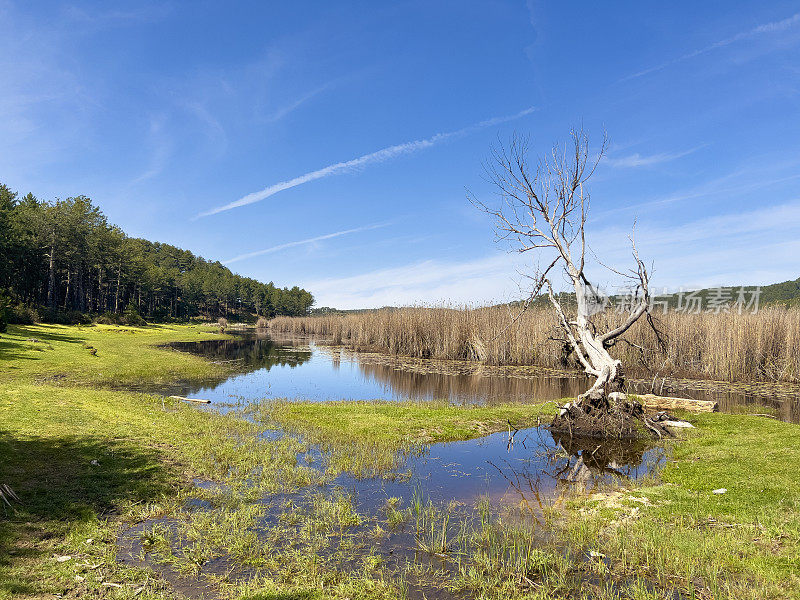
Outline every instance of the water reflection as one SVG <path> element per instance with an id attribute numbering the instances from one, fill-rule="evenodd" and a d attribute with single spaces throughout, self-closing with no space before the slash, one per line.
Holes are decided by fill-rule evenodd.
<path id="1" fill-rule="evenodd" d="M 306 344 L 302 344 L 292 340 L 286 340 L 278 344 L 268 337 L 258 335 L 221 340 L 209 340 L 194 342 L 174 342 L 169 345 L 174 349 L 200 355 L 213 362 L 222 363 L 234 362 L 241 366 L 241 372 L 245 373 L 261 369 L 269 369 L 273 367 L 293 367 L 301 365 L 309 361 L 312 356 L 311 348 Z"/>
<path id="2" fill-rule="evenodd" d="M 484 374 L 479 368 L 472 374 L 446 374 L 435 372 L 422 373 L 409 371 L 389 365 L 352 359 L 358 363 L 360 371 L 365 378 L 384 383 L 396 395 L 417 399 L 448 399 L 454 402 L 465 403 L 527 402 L 576 396 L 587 388 L 585 378 L 581 377 L 559 377 L 542 375 L 534 379 L 496 376 Z"/>
<path id="3" fill-rule="evenodd" d="M 524 523 L 527 528 L 546 524 L 545 510 L 562 501 L 574 491 L 591 492 L 620 479 L 637 480 L 664 461 L 663 449 L 632 442 L 602 445 L 595 440 L 585 441 L 555 437 L 541 427 L 517 431 L 511 439 L 508 433 L 498 433 L 472 440 L 434 444 L 425 453 L 411 456 L 402 468 L 409 476 L 391 480 L 380 478 L 358 479 L 343 473 L 324 486 L 265 497 L 256 501 L 265 511 L 254 530 L 261 545 L 281 552 L 280 539 L 290 546 L 299 543 L 285 523 L 303 524 L 287 517 L 309 508 L 320 493 L 331 499 L 343 493 L 350 497 L 360 518 L 345 530 L 326 530 L 327 544 L 303 550 L 327 559 L 341 550 L 340 541 L 346 537 L 349 551 L 340 556 L 341 567 L 361 568 L 363 555 L 378 556 L 386 568 L 400 572 L 409 563 L 435 569 L 440 580 L 455 572 L 460 556 L 421 551 L 417 538 L 419 525 L 410 513 L 407 521 L 388 525 L 386 509 L 388 503 L 406 510 L 416 499 L 426 506 L 431 503 L 451 517 L 443 522 L 447 537 L 456 538 L 466 527 L 480 527 L 478 500 L 488 499 L 491 513 L 506 522 Z M 229 582 L 258 575 L 258 569 L 239 564 L 224 553 L 209 559 L 194 576 L 181 576 L 142 545 L 143 535 L 155 525 L 168 529 L 175 544 L 190 544 L 180 533 L 180 522 L 199 512 L 213 510 L 213 502 L 188 502 L 179 515 L 143 522 L 122 533 L 118 541 L 118 559 L 132 566 L 149 566 L 188 597 L 201 598 L 215 595 L 210 577 L 223 575 Z M 455 597 L 439 585 L 415 579 L 413 570 L 407 572 L 410 598 Z M 316 448 L 313 465 L 325 472 L 325 456 Z M 204 486 L 212 495 L 220 486 Z M 180 556 L 180 545 L 172 550 Z"/>
<path id="4" fill-rule="evenodd" d="M 404 399 L 419 400 L 446 399 L 454 403 L 540 402 L 576 396 L 591 383 L 580 373 L 571 374 L 532 367 L 499 367 L 466 362 L 399 358 L 381 354 L 351 352 L 339 347 L 329 347 L 308 339 L 284 338 L 273 339 L 263 335 L 242 335 L 232 340 L 218 340 L 172 344 L 173 349 L 199 354 L 234 368 L 235 374 L 221 380 L 177 384 L 161 392 L 206 398 L 217 404 L 239 399 L 285 398 L 315 401 L 340 400 Z M 786 421 L 800 422 L 800 386 L 792 384 L 724 384 L 717 382 L 676 379 L 637 379 L 630 377 L 629 384 L 634 391 L 650 392 L 655 384 L 657 393 L 717 401 L 722 411 L 768 413 Z"/>
<path id="5" fill-rule="evenodd" d="M 403 469 L 411 474 L 400 482 L 377 479 L 359 480 L 347 475 L 340 476 L 334 483 L 353 491 L 363 509 L 370 512 L 383 505 L 387 497 L 397 497 L 408 503 L 419 492 L 435 503 L 459 502 L 471 506 L 480 498 L 488 497 L 494 505 L 523 505 L 536 514 L 546 505 L 558 501 L 566 491 L 593 492 L 618 479 L 636 480 L 653 471 L 664 459 L 664 449 L 634 441 L 626 441 L 601 444 L 596 440 L 571 439 L 555 436 L 541 426 L 518 431 L 510 441 L 508 432 L 500 432 L 476 439 L 435 444 L 423 455 L 409 458 Z"/>

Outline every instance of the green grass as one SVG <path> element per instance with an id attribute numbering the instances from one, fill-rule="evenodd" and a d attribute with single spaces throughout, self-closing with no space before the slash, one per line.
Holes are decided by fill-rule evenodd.
<path id="1" fill-rule="evenodd" d="M 674 591 L 688 598 L 800 598 L 800 477 L 796 476 L 800 458 L 800 427 L 772 419 L 742 415 L 708 414 L 688 417 L 697 427 L 670 444 L 670 458 L 662 471 L 641 486 L 631 486 L 586 498 L 574 497 L 564 512 L 551 515 L 544 537 L 510 522 L 489 521 L 463 531 L 460 539 L 449 540 L 443 529 L 449 516 L 441 509 L 425 506 L 418 510 L 420 549 L 441 551 L 447 545 L 468 548 L 471 559 L 453 586 L 486 598 L 533 597 L 544 589 L 554 597 L 573 596 L 582 584 L 598 598 L 667 598 Z M 331 449 L 332 458 L 337 467 L 358 471 L 364 464 L 386 466 L 382 457 L 420 441 L 443 441 L 467 438 L 506 428 L 508 418 L 518 427 L 535 424 L 549 407 L 511 406 L 476 408 L 453 407 L 443 403 L 338 402 L 325 404 L 305 402 L 278 402 L 268 407 L 267 414 L 283 426 Z M 415 514 L 389 505 L 385 511 L 387 530 Z M 574 577 L 586 568 L 608 588 L 587 586 Z M 508 582 L 525 581 L 524 577 L 541 585 L 524 596 L 523 587 Z M 591 551 L 605 555 L 602 561 L 586 559 Z M 713 490 L 728 489 L 724 494 L 713 494 Z"/>
<path id="2" fill-rule="evenodd" d="M 0 338 L 0 384 L 9 385 L 38 382 L 66 385 L 95 385 L 110 386 L 173 383 L 177 380 L 191 380 L 221 378 L 228 372 L 226 366 L 211 363 L 198 357 L 157 346 L 170 341 L 196 341 L 221 337 L 212 328 L 180 325 L 159 325 L 140 327 L 95 325 L 86 327 L 50 325 L 12 326 Z"/>
<path id="3" fill-rule="evenodd" d="M 564 541 L 576 549 L 600 551 L 607 556 L 609 572 L 624 580 L 648 582 L 657 589 L 676 589 L 690 598 L 770 599 L 800 598 L 800 482 L 795 467 L 800 459 L 800 427 L 766 418 L 735 415 L 708 414 L 690 417 L 697 428 L 672 446 L 672 458 L 661 472 L 658 484 L 631 488 L 618 493 L 575 502 L 572 507 L 583 511 L 566 519 L 562 534 Z M 726 489 L 724 494 L 713 494 L 713 490 Z"/>
<path id="4" fill-rule="evenodd" d="M 509 420 L 515 428 L 535 426 L 548 411 L 554 412 L 553 405 L 504 404 L 495 406 L 455 405 L 440 401 L 422 402 L 359 401 L 315 402 L 295 402 L 283 401 L 266 405 L 268 416 L 283 427 L 311 436 L 315 441 L 335 442 L 357 439 L 392 445 L 408 441 L 429 443 L 470 439 L 509 429 Z"/>
<path id="5" fill-rule="evenodd" d="M 265 424 L 275 423 L 285 430 L 302 435 L 304 439 L 320 445 L 326 453 L 331 469 L 335 472 L 346 471 L 358 477 L 395 477 L 406 456 L 420 450 L 425 444 L 470 439 L 509 429 L 509 421 L 514 428 L 531 427 L 547 421 L 548 410 L 554 410 L 554 406 L 511 404 L 493 406 L 455 405 L 442 401 L 418 402 L 340 401 L 322 403 L 302 401 L 274 401 L 258 405 L 254 413 L 255 418 Z"/>
<path id="6" fill-rule="evenodd" d="M 169 512 L 189 491 L 192 478 L 210 479 L 235 485 L 246 475 L 256 489 L 268 493 L 311 483 L 319 478 L 315 471 L 294 462 L 300 448 L 295 441 L 263 442 L 256 437 L 262 429 L 242 419 L 201 411 L 186 404 L 134 393 L 21 384 L 0 390 L 0 482 L 10 485 L 22 501 L 0 511 L 0 597 L 34 597 L 73 590 L 101 589 L 101 579 L 124 586 L 115 592 L 117 597 L 130 597 L 141 585 L 160 598 L 161 588 L 147 584 L 147 578 L 115 564 L 114 542 L 116 533 L 124 523 Z M 71 556 L 63 562 L 56 561 L 55 556 Z"/>
<path id="7" fill-rule="evenodd" d="M 225 375 L 221 366 L 155 346 L 173 339 L 203 339 L 217 334 L 181 326 L 142 328 L 36 326 L 11 328 L 0 340 L 0 481 L 14 488 L 22 502 L 0 507 L 0 598 L 96 597 L 154 599 L 174 594 L 150 573 L 116 563 L 115 536 L 131 523 L 162 515 L 177 520 L 175 531 L 155 524 L 141 534 L 148 547 L 179 572 L 192 573 L 207 559 L 224 556 L 255 571 L 251 581 L 218 581 L 223 597 L 262 599 L 401 598 L 411 581 L 480 598 L 577 598 L 649 600 L 672 598 L 673 591 L 697 599 L 788 599 L 800 596 L 800 428 L 768 418 L 712 414 L 689 417 L 698 427 L 671 445 L 669 460 L 657 478 L 586 498 L 577 497 L 547 514 L 545 523 L 523 524 L 512 514 L 493 514 L 485 502 L 475 508 L 434 506 L 421 499 L 407 508 L 391 498 L 377 515 L 359 514 L 348 491 L 315 488 L 342 470 L 372 476 L 398 466 L 397 456 L 431 442 L 471 438 L 484 434 L 548 421 L 553 406 L 454 407 L 444 403 L 338 402 L 328 404 L 276 402 L 251 409 L 252 421 L 146 395 L 102 388 L 122 383 L 146 384 Z M 421 560 L 400 567 L 385 565 L 375 545 L 406 527 L 421 554 L 444 555 L 457 566 L 448 576 Z M 256 499 L 303 488 L 310 493 L 282 502 L 270 523 L 262 522 L 269 509 Z M 302 461 L 310 442 L 328 449 L 328 471 L 314 470 Z M 299 436 L 268 442 L 258 435 L 276 423 Z M 188 498 L 206 500 L 215 510 L 190 512 L 183 505 Z M 193 478 L 212 480 L 222 485 L 209 491 L 192 487 Z M 174 546 L 176 535 L 186 542 L 182 551 Z"/>

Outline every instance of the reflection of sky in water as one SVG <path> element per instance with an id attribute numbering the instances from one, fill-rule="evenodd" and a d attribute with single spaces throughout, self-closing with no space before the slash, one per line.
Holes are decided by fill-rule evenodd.
<path id="1" fill-rule="evenodd" d="M 399 399 L 403 397 L 395 393 L 390 385 L 363 374 L 357 364 L 349 361 L 336 364 L 324 352 L 312 351 L 309 359 L 301 364 L 291 365 L 275 365 L 232 377 L 218 385 L 212 387 L 190 388 L 191 394 L 217 402 L 230 401 L 240 397 L 248 399 L 271 398 L 285 398 L 321 401 L 332 400 L 342 400 Z"/>
<path id="2" fill-rule="evenodd" d="M 462 402 L 545 401 L 575 394 L 582 389 L 580 380 L 554 377 L 535 379 L 526 379 L 472 375 L 431 373 L 413 373 L 395 368 L 388 364 L 361 364 L 357 354 L 312 345 L 296 347 L 275 345 L 267 339 L 255 340 L 238 340 L 226 350 L 223 341 L 203 346 L 175 345 L 180 348 L 202 353 L 214 360 L 231 360 L 230 356 L 238 356 L 243 371 L 250 371 L 232 376 L 219 384 L 183 385 L 170 392 L 207 399 L 213 402 L 230 402 L 238 399 L 285 398 L 317 401 L 340 400 L 392 400 L 413 399 L 417 400 L 448 399 L 454 402 Z M 242 348 L 246 344 L 258 344 L 261 351 L 245 353 Z"/>
<path id="3" fill-rule="evenodd" d="M 608 450 L 603 457 L 594 455 L 599 462 L 593 460 L 592 452 L 597 446 L 596 441 L 564 451 L 546 429 L 533 428 L 519 431 L 512 446 L 508 447 L 508 433 L 502 432 L 471 440 L 433 444 L 425 455 L 410 459 L 406 466 L 412 477 L 407 481 L 358 480 L 342 475 L 335 482 L 346 490 L 354 490 L 361 507 L 369 510 L 382 506 L 389 497 L 401 498 L 405 507 L 410 502 L 416 489 L 422 490 L 425 498 L 437 503 L 455 500 L 471 505 L 481 496 L 489 496 L 493 502 L 522 502 L 536 513 L 541 508 L 540 503 L 551 503 L 561 486 L 578 485 L 589 490 L 620 475 L 634 479 L 641 477 L 663 460 L 663 451 L 657 448 L 646 450 L 642 444 L 627 443 Z M 614 471 L 607 467 L 607 463 L 615 466 Z"/>
<path id="4" fill-rule="evenodd" d="M 283 398 L 316 401 L 343 400 L 418 400 L 447 399 L 456 403 L 540 402 L 576 396 L 589 387 L 590 383 L 584 376 L 562 377 L 545 375 L 534 377 L 485 376 L 480 373 L 480 365 L 458 372 L 459 362 L 445 373 L 426 366 L 416 369 L 401 368 L 387 355 L 364 355 L 335 348 L 289 339 L 272 340 L 265 336 L 243 335 L 231 340 L 218 340 L 175 344 L 175 348 L 200 354 L 212 360 L 226 362 L 235 361 L 235 369 L 240 372 L 223 381 L 198 384 L 180 383 L 153 391 L 208 399 L 215 403 L 268 398 Z M 722 411 L 740 410 L 742 405 L 757 404 L 775 407 L 779 419 L 795 422 L 800 421 L 800 402 L 728 391 L 712 391 L 697 389 L 682 389 L 673 395 L 719 402 Z M 651 381 L 647 380 L 639 386 L 631 381 L 632 388 L 644 392 L 650 391 Z"/>

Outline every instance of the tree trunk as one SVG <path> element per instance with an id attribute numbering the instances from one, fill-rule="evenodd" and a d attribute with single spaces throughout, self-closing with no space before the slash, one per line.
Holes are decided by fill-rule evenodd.
<path id="1" fill-rule="evenodd" d="M 88 302 L 86 293 L 84 287 L 84 275 L 85 269 L 82 264 L 77 274 L 76 291 L 77 308 L 82 312 L 88 312 Z"/>
<path id="2" fill-rule="evenodd" d="M 49 256 L 49 271 L 48 280 L 47 303 L 49 309 L 55 309 L 55 230 L 51 235 L 51 242 Z"/>
<path id="3" fill-rule="evenodd" d="M 114 312 L 117 313 L 119 312 L 119 298 L 120 294 L 121 272 L 121 262 L 118 267 L 118 275 L 116 285 L 115 299 Z"/>
<path id="4" fill-rule="evenodd" d="M 64 310 L 66 310 L 70 307 L 68 305 L 70 297 L 71 287 L 72 271 L 68 269 L 67 274 L 66 287 L 64 299 Z"/>

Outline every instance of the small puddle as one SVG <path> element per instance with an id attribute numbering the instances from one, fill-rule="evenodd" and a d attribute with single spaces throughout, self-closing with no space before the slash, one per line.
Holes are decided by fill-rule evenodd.
<path id="1" fill-rule="evenodd" d="M 441 552 L 431 547 L 441 536 L 456 541 L 465 526 L 476 527 L 483 517 L 514 519 L 523 527 L 537 528 L 547 520 L 546 513 L 572 494 L 599 491 L 616 481 L 635 481 L 656 469 L 664 460 L 664 450 L 633 441 L 610 444 L 555 437 L 541 426 L 517 431 L 511 439 L 506 431 L 471 440 L 433 444 L 405 458 L 392 477 L 357 478 L 344 472 L 322 486 L 263 497 L 259 502 L 265 510 L 255 530 L 260 546 L 275 548 L 277 536 L 288 548 L 300 547 L 324 561 L 333 561 L 340 572 L 363 567 L 364 560 L 375 560 L 383 571 L 404 579 L 409 598 L 454 598 L 437 584 L 457 573 L 464 556 L 453 548 Z M 195 482 L 207 499 L 190 499 L 178 516 L 141 523 L 123 533 L 118 542 L 118 558 L 125 564 L 151 567 L 185 596 L 196 598 L 216 597 L 215 580 L 242 581 L 261 574 L 259 568 L 249 567 L 222 554 L 203 562 L 196 574 L 182 575 L 158 559 L 159 553 L 148 550 L 145 542 L 153 531 L 167 531 L 173 539 L 174 554 L 182 557 L 184 540 L 179 533 L 181 520 L 191 520 L 192 514 L 215 510 L 214 496 L 225 491 L 211 482 Z M 319 548 L 302 536 L 307 528 L 306 516 L 321 502 L 340 503 L 358 517 L 338 530 L 326 531 L 324 544 Z M 312 464 L 324 471 L 327 456 L 317 448 L 311 448 Z M 417 565 L 409 573 L 408 564 Z M 296 528 L 287 525 L 299 521 Z"/>

